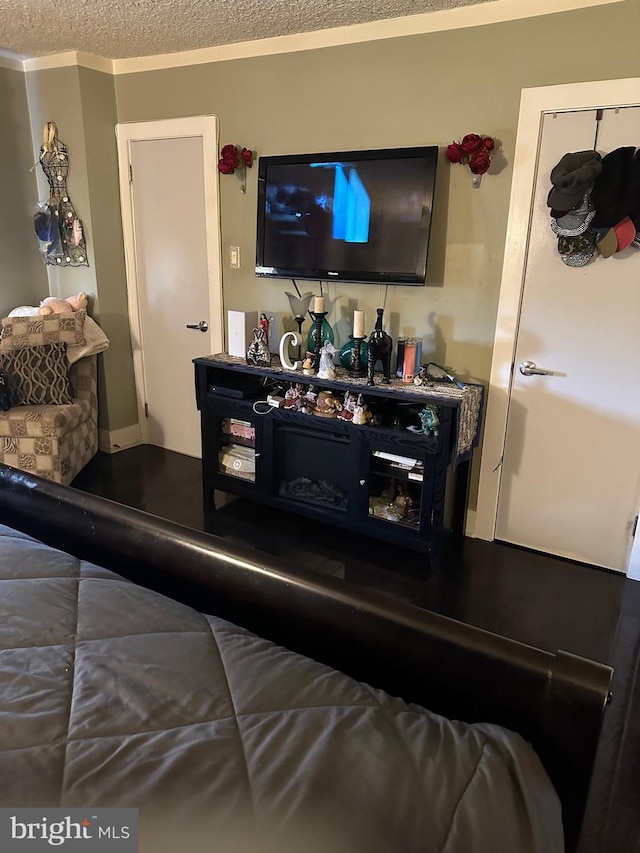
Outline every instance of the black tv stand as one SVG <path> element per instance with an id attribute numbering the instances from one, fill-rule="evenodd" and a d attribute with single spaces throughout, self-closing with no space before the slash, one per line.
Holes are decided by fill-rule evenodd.
<path id="1" fill-rule="evenodd" d="M 458 538 L 464 529 L 469 463 L 478 439 L 484 388 L 473 383 L 462 389 L 446 383 L 427 388 L 404 384 L 398 380 L 368 386 L 366 378 L 355 378 L 343 368 L 336 368 L 335 380 L 284 370 L 275 356 L 270 367 L 252 367 L 240 358 L 220 354 L 195 359 L 196 393 L 202 428 L 202 467 L 205 516 L 205 528 L 212 527 L 215 488 L 340 527 L 427 553 L 431 564 L 438 565 L 446 538 Z M 296 382 L 306 390 L 362 394 L 377 421 L 364 424 L 270 406 L 266 398 L 280 396 Z M 437 435 L 425 435 L 420 430 L 418 412 L 428 403 L 437 405 L 440 422 Z"/>

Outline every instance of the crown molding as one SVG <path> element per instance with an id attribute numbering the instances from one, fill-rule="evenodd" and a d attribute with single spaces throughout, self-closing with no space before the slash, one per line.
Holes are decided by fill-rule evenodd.
<path id="1" fill-rule="evenodd" d="M 19 71 L 24 71 L 24 58 L 14 54 L 4 51 L 0 51 L 0 68 L 4 68 Z"/>
<path id="2" fill-rule="evenodd" d="M 403 17 L 289 35 L 179 52 L 120 59 L 110 59 L 80 51 L 73 51 L 20 60 L 0 55 L 0 66 L 7 62 L 12 64 L 5 66 L 28 71 L 34 71 L 71 66 L 80 66 L 115 75 L 143 72 L 324 48 L 452 30 L 470 28 L 581 9 L 620 3 L 627 0 L 492 0 L 479 4 Z"/>
<path id="3" fill-rule="evenodd" d="M 177 67 L 317 49 L 450 30 L 474 27 L 620 2 L 625 0 L 492 0 L 484 3 L 422 14 L 271 38 L 176 53 L 113 60 L 115 75 L 173 68 Z"/>
<path id="4" fill-rule="evenodd" d="M 114 60 L 80 51 L 69 51 L 62 53 L 54 54 L 28 59 L 23 62 L 23 70 L 27 72 L 45 70 L 56 68 L 74 66 L 83 67 L 109 74 L 114 74 Z"/>

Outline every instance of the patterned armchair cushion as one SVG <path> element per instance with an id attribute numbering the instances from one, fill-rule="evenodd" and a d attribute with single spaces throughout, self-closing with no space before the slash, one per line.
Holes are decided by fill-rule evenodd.
<path id="1" fill-rule="evenodd" d="M 75 403 L 79 400 L 86 401 L 90 404 L 90 417 L 97 423 L 98 410 L 97 391 L 97 356 L 89 356 L 72 363 L 69 369 L 69 374 L 72 390 L 72 395 Z"/>
<path id="2" fill-rule="evenodd" d="M 80 310 L 71 314 L 61 314 L 5 317 L 2 321 L 2 333 L 0 343 L 0 350 L 15 349 L 59 343 L 63 343 L 71 346 L 86 345 L 86 339 L 83 331 L 86 314 L 86 310 Z"/>
<path id="3" fill-rule="evenodd" d="M 23 421 L 11 417 L 5 422 L 3 416 L 9 414 L 0 412 L 0 462 L 47 479 L 68 484 L 97 452 L 98 432 L 96 423 L 88 418 L 69 429 L 64 429 L 60 423 L 55 424 L 46 417 L 45 411 L 67 412 L 77 423 L 88 404 L 83 403 L 62 407 L 23 407 L 12 409 L 10 413 L 23 412 Z M 4 435 L 5 428 L 14 430 L 14 435 Z M 43 419 L 36 420 L 41 414 Z"/>
<path id="4" fill-rule="evenodd" d="M 32 406 L 21 406 L 15 407 L 6 412 L 0 412 L 0 446 L 3 438 L 21 439 L 47 437 L 62 438 L 86 420 L 93 420 L 90 401 L 75 399 L 71 405 L 57 406 L 52 405 Z M 9 446 L 5 441 L 4 445 L 5 449 Z"/>
<path id="5" fill-rule="evenodd" d="M 41 346 L 34 346 L 0 351 L 0 367 L 5 377 L 10 393 L 12 406 L 39 405 L 68 405 L 72 403 L 69 376 L 69 364 L 66 356 L 65 343 L 54 343 Z"/>
<path id="6" fill-rule="evenodd" d="M 97 359 L 95 355 L 81 360 L 71 366 L 69 372 L 72 389 L 73 400 L 71 405 L 17 406 L 6 412 L 0 411 L 0 462 L 57 482 L 68 484 L 96 453 L 98 444 L 97 369 Z"/>

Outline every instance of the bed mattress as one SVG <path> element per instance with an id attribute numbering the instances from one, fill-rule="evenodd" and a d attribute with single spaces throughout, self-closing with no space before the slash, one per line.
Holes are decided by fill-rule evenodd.
<path id="1" fill-rule="evenodd" d="M 228 853 L 330 853 L 556 853 L 564 848 L 559 800 L 538 758 L 520 736 L 496 725 L 450 721 L 271 643 L 213 615 L 204 614 L 0 525 L 0 807 L 134 807 L 140 810 L 141 850 Z"/>

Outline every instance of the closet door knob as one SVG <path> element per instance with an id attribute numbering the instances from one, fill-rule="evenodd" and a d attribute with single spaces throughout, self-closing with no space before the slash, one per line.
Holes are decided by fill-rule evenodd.
<path id="1" fill-rule="evenodd" d="M 202 332 L 208 332 L 208 323 L 203 320 L 196 324 L 186 324 L 186 328 L 191 329 L 198 330 Z"/>

